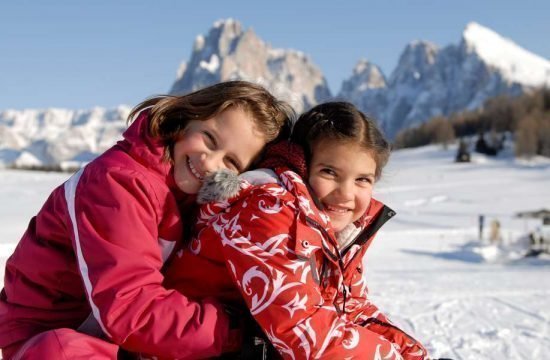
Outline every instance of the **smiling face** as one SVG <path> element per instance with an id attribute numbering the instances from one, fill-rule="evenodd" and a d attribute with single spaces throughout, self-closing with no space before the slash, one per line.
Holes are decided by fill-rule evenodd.
<path id="1" fill-rule="evenodd" d="M 320 140 L 312 148 L 312 155 L 309 168 L 309 177 L 308 181 L 313 191 L 323 205 L 325 213 L 330 217 L 333 228 L 336 232 L 342 231 L 346 226 L 359 219 L 366 211 L 370 202 L 375 178 L 376 164 L 372 154 L 357 144 L 335 140 Z"/>
<path id="2" fill-rule="evenodd" d="M 240 107 L 232 107 L 205 121 L 195 120 L 190 121 L 181 137 L 175 144 L 173 149 L 174 177 L 176 183 L 180 190 L 188 194 L 196 194 L 199 190 L 206 175 L 212 172 L 222 169 L 228 169 L 235 172 L 240 173 L 249 167 L 252 162 L 259 154 L 266 142 L 263 134 L 259 132 L 251 115 Z"/>

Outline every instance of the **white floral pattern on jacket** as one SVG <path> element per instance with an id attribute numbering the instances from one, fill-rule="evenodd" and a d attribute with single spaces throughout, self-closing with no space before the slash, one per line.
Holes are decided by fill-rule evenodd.
<path id="1" fill-rule="evenodd" d="M 197 234 L 190 245 L 191 253 L 179 258 L 189 260 L 190 256 L 214 256 L 226 264 L 228 272 L 254 317 L 277 350 L 287 359 L 425 359 L 426 352 L 421 345 L 393 325 L 368 299 L 365 281 L 359 269 L 365 249 L 353 244 L 344 256 L 340 257 L 328 217 L 316 207 L 300 177 L 291 171 L 278 169 L 279 183 L 254 186 L 244 181 L 239 194 L 231 199 L 202 206 L 197 221 Z M 186 262 L 180 264 L 181 272 L 185 271 Z M 218 270 L 215 276 L 221 276 Z"/>

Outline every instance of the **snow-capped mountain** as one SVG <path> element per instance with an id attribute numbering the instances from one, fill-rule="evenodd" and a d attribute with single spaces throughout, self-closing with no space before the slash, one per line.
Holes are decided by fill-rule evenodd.
<path id="1" fill-rule="evenodd" d="M 516 44 L 511 40 L 502 37 L 493 31 L 476 23 L 469 23 L 463 34 L 462 46 L 466 52 L 475 52 L 484 62 L 493 67 L 500 70 L 505 78 L 510 81 L 532 86 L 550 85 L 550 64 L 548 60 L 527 51 Z"/>
<path id="2" fill-rule="evenodd" d="M 511 41 L 476 23 L 471 23 L 466 26 L 459 44 L 440 48 L 426 41 L 415 41 L 406 46 L 395 69 L 389 77 L 385 76 L 380 68 L 366 60 L 359 61 L 349 78 L 343 82 L 338 98 L 353 102 L 368 114 L 378 119 L 387 134 L 392 137 L 402 128 L 416 125 L 432 117 L 480 107 L 487 98 L 503 94 L 517 95 L 534 87 L 550 85 L 550 62 L 520 47 Z M 244 79 L 260 83 L 295 106 L 299 112 L 331 97 L 326 80 L 317 66 L 304 54 L 296 50 L 275 49 L 261 39 L 250 29 L 244 30 L 239 22 L 230 19 L 216 22 L 207 34 L 196 38 L 189 61 L 182 63 L 171 89 L 172 94 L 186 93 L 220 81 L 235 79 Z M 125 121 L 130 109 L 124 105 L 114 109 L 69 110 L 63 109 L 33 110 L 7 110 L 0 113 L 0 165 L 22 167 L 47 166 L 75 167 L 92 159 L 117 141 L 126 127 Z"/>
<path id="3" fill-rule="evenodd" d="M 303 53 L 293 50 L 274 49 L 257 36 L 252 29 L 245 30 L 237 20 L 229 19 L 216 22 L 206 36 L 200 35 L 196 38 L 189 61 L 182 63 L 178 72 L 178 76 L 170 91 L 173 94 L 181 94 L 190 92 L 221 81 L 232 80 L 246 80 L 260 83 L 280 97 L 290 102 L 298 112 L 330 98 L 331 95 L 325 78 L 317 66 Z"/>
<path id="4" fill-rule="evenodd" d="M 469 23 L 463 33 L 459 45 L 450 45 L 442 49 L 431 43 L 420 41 L 413 42 L 405 48 L 396 67 L 384 87 L 380 81 L 374 89 L 369 85 L 373 78 L 383 78 L 381 71 L 374 65 L 364 66 L 365 60 L 361 61 L 350 78 L 344 82 L 338 97 L 347 99 L 357 104 L 366 112 L 375 116 L 379 121 L 387 134 L 392 137 L 401 129 L 416 125 L 436 115 L 447 115 L 462 110 L 479 108 L 488 98 L 504 94 L 517 95 L 534 87 L 550 86 L 550 62 L 522 48 L 511 41 L 476 23 Z M 377 69 L 374 73 L 370 69 Z"/>
<path id="5" fill-rule="evenodd" d="M 43 110 L 8 110 L 0 112 L 0 164 L 24 168 L 37 167 L 50 167 L 73 168 L 88 162 L 110 147 L 119 139 L 126 126 L 126 120 L 131 108 L 124 106 L 113 109 L 94 108 L 90 110 L 49 109 Z"/>

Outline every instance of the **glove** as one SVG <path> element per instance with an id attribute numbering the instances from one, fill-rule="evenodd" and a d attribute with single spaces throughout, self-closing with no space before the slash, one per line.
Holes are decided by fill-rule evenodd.
<path id="1" fill-rule="evenodd" d="M 236 326 L 242 333 L 242 346 L 239 351 L 231 354 L 225 354 L 221 359 L 228 360 L 254 360 L 281 359 L 280 355 L 269 341 L 258 324 L 246 308 L 232 305 L 225 305 L 225 310 L 228 314 L 230 318 L 230 326 Z"/>

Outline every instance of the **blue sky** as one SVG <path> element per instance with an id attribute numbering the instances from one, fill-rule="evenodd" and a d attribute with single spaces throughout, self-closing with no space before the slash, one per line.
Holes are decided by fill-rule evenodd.
<path id="1" fill-rule="evenodd" d="M 471 21 L 479 22 L 540 56 L 550 59 L 550 20 L 550 0 L 523 1 L 494 0 L 418 1 L 320 1 L 279 0 L 275 1 L 186 1 L 96 0 L 87 2 L 74 0 L 0 1 L 0 110 L 8 109 L 59 107 L 81 109 L 97 106 L 112 107 L 122 104 L 134 105 L 149 96 L 167 92 L 174 81 L 179 64 L 190 57 L 193 41 L 198 34 L 205 34 L 216 20 L 229 17 L 239 20 L 245 28 L 252 27 L 259 37 L 277 48 L 293 48 L 308 54 L 324 73 L 334 94 L 360 58 L 366 58 L 379 65 L 388 77 L 406 44 L 414 40 L 428 40 L 442 47 L 459 41 L 465 25 Z"/>

